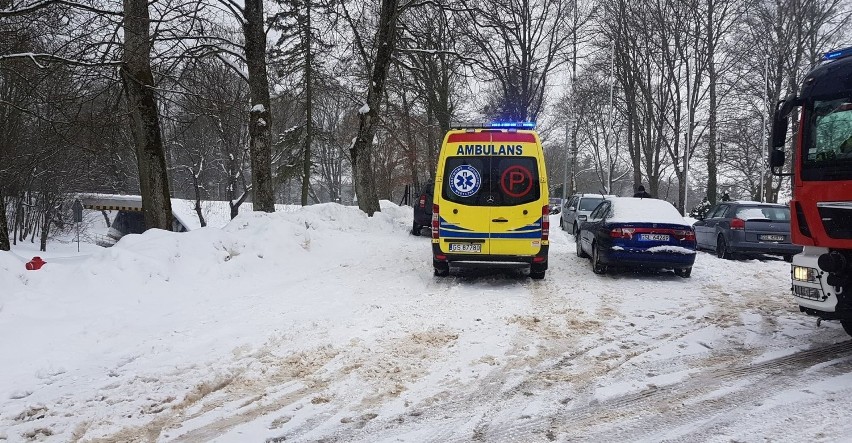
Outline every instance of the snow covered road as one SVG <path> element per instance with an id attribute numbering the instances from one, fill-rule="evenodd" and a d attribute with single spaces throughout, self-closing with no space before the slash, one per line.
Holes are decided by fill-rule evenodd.
<path id="1" fill-rule="evenodd" d="M 852 343 L 837 323 L 825 323 L 817 329 L 814 320 L 799 313 L 789 293 L 789 265 L 779 259 L 726 261 L 700 252 L 691 278 L 685 280 L 669 272 L 594 275 L 587 259 L 577 258 L 572 236 L 554 228 L 547 277 L 539 282 L 514 273 L 471 272 L 442 279 L 432 276 L 429 238 L 408 236 L 411 210 L 383 202 L 383 212 L 370 220 L 355 208 L 321 204 L 290 213 L 242 215 L 224 229 L 204 229 L 184 234 L 152 232 L 123 239 L 117 246 L 80 260 L 46 265 L 40 272 L 26 272 L 18 259 L 0 252 L 0 440 L 74 442 L 234 442 L 319 441 L 328 442 L 575 441 L 839 441 L 852 434 Z"/>

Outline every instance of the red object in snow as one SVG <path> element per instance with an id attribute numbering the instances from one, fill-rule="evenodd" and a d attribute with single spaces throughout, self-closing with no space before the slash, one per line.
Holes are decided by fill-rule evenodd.
<path id="1" fill-rule="evenodd" d="M 46 262 L 42 260 L 40 256 L 35 256 L 32 260 L 25 265 L 27 270 L 39 270 Z"/>

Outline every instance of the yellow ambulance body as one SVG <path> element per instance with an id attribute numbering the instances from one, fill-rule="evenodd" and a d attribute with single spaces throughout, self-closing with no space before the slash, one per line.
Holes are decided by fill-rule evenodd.
<path id="1" fill-rule="evenodd" d="M 433 201 L 432 232 L 433 264 L 436 276 L 447 276 L 451 267 L 481 266 L 492 267 L 528 267 L 532 278 L 543 279 L 547 265 L 549 222 L 549 202 L 547 178 L 543 151 L 538 134 L 533 129 L 493 128 L 456 129 L 449 131 L 444 138 L 437 166 Z"/>

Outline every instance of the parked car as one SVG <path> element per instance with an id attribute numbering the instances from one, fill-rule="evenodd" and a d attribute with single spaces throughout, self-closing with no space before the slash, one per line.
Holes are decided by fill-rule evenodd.
<path id="1" fill-rule="evenodd" d="M 564 230 L 569 232 L 576 237 L 579 226 L 598 205 L 605 199 L 616 197 L 613 195 L 591 194 L 586 193 L 584 194 L 576 194 L 572 196 L 564 206 L 561 214 L 560 223 L 560 227 Z"/>
<path id="2" fill-rule="evenodd" d="M 550 214 L 559 214 L 561 211 L 563 200 L 562 198 L 550 198 L 549 200 L 550 210 Z"/>
<path id="3" fill-rule="evenodd" d="M 736 254 L 764 254 L 779 255 L 789 262 L 795 254 L 802 252 L 802 246 L 791 244 L 790 229 L 790 207 L 779 204 L 744 201 L 721 202 L 712 208 L 702 220 L 697 221 L 694 225 L 699 248 L 714 250 L 719 258 L 730 259 Z"/>
<path id="4" fill-rule="evenodd" d="M 580 225 L 576 245 L 578 257 L 591 257 L 593 273 L 604 274 L 610 266 L 620 266 L 659 269 L 673 269 L 676 274 L 685 278 L 690 276 L 695 259 L 696 249 L 695 234 L 692 228 L 673 205 L 663 200 L 618 197 L 604 200 L 590 214 L 587 220 Z"/>
<path id="5" fill-rule="evenodd" d="M 420 237 L 422 229 L 431 226 L 434 185 L 433 181 L 423 185 L 423 186 L 418 196 L 413 205 L 414 208 L 413 223 L 411 234 Z"/>

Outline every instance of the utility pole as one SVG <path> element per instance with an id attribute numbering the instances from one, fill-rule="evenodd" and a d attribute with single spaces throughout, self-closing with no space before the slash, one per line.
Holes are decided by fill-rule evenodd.
<path id="1" fill-rule="evenodd" d="M 766 202 L 766 196 L 764 190 L 766 175 L 766 162 L 768 157 L 767 122 L 768 107 L 767 102 L 768 89 L 767 85 L 768 81 L 768 57 L 765 57 L 764 62 L 764 74 L 763 103 L 762 122 L 762 133 L 760 149 L 760 170 L 761 172 L 759 190 L 761 202 Z"/>
<path id="2" fill-rule="evenodd" d="M 606 159 L 606 169 L 605 173 L 606 187 L 605 192 L 610 195 L 611 191 L 611 171 L 610 140 L 613 135 L 613 128 L 614 124 L 613 119 L 614 97 L 614 85 L 615 81 L 614 74 L 614 62 L 616 41 L 614 37 L 612 44 L 610 74 L 609 82 L 610 84 L 609 110 L 608 119 L 608 135 L 606 138 L 606 147 L 605 151 Z"/>
<path id="3" fill-rule="evenodd" d="M 561 194 L 563 204 L 567 200 L 568 175 L 569 163 L 573 162 L 572 161 L 572 155 L 569 144 L 569 119 L 571 118 L 569 115 L 565 122 L 565 158 L 563 172 L 562 192 Z"/>

